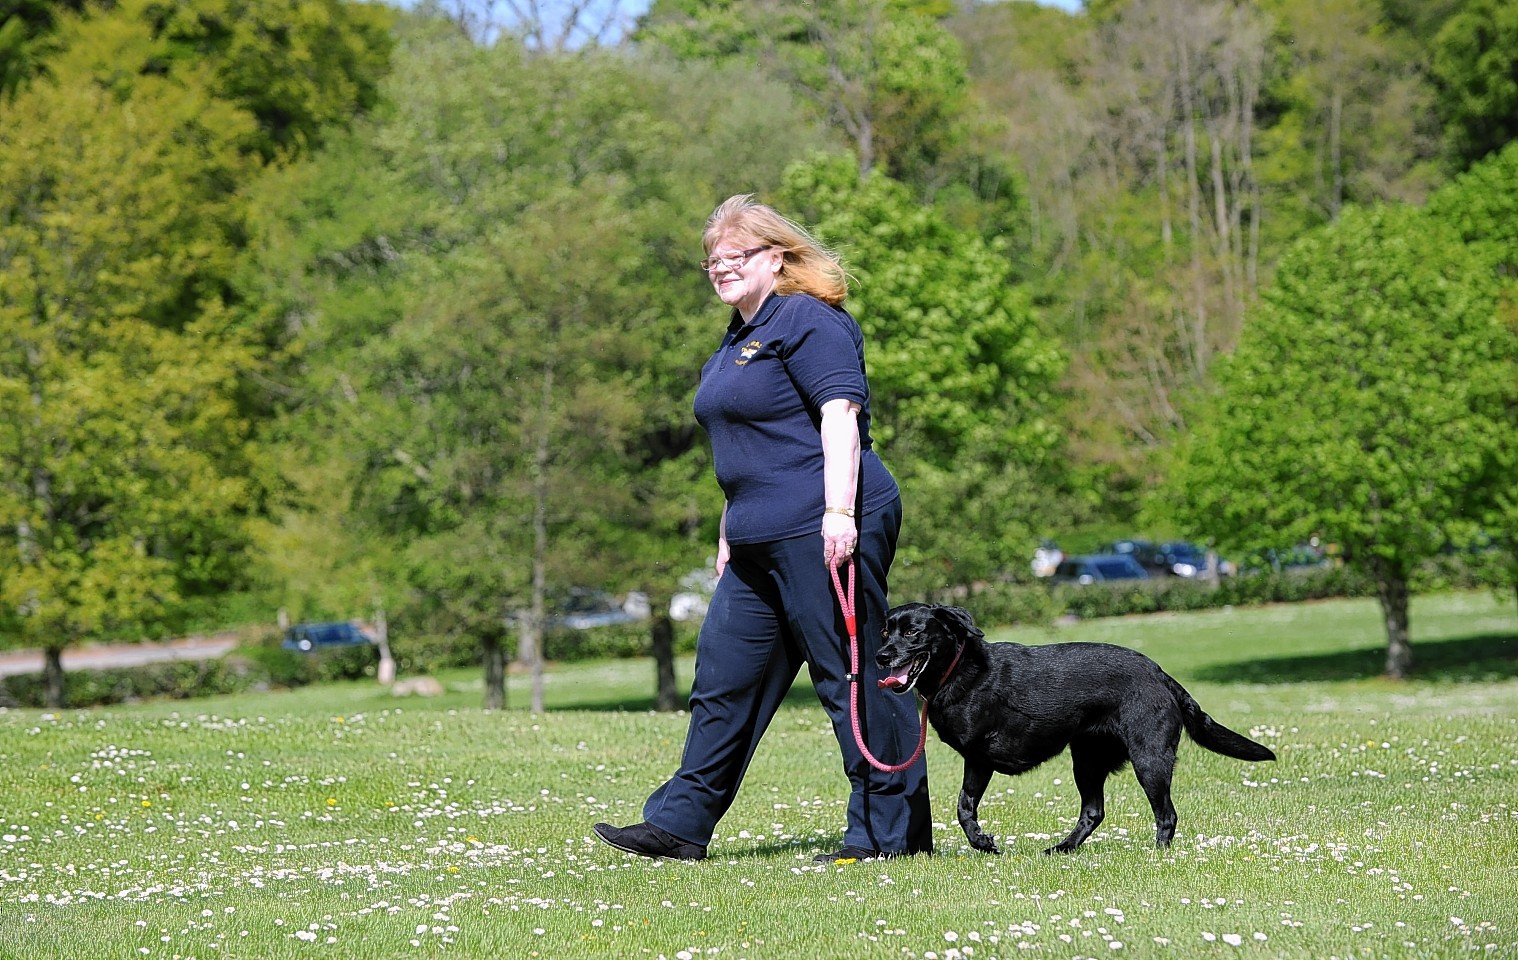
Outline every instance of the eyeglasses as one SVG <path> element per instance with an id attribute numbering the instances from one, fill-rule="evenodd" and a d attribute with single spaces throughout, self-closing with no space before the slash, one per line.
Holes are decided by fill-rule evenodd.
<path id="1" fill-rule="evenodd" d="M 713 268 L 719 265 L 728 269 L 737 269 L 742 267 L 751 257 L 760 252 L 772 249 L 773 245 L 766 244 L 735 253 L 709 256 L 699 261 L 699 267 L 704 271 L 710 272 Z"/>

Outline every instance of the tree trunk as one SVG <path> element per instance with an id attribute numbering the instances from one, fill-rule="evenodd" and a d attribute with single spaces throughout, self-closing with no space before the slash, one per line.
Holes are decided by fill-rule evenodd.
<path id="1" fill-rule="evenodd" d="M 66 706 L 66 694 L 65 677 L 61 661 L 62 648 L 58 646 L 46 646 L 44 653 L 44 705 L 51 709 L 60 709 Z"/>
<path id="2" fill-rule="evenodd" d="M 545 614 L 548 496 L 548 468 L 551 451 L 550 445 L 555 369 L 552 360 L 543 367 L 539 415 L 539 429 L 533 464 L 533 486 L 534 492 L 532 578 L 530 620 L 535 646 L 528 664 L 531 677 L 531 713 L 538 714 L 544 713 L 544 652 L 543 641 Z"/>
<path id="3" fill-rule="evenodd" d="M 504 647 L 498 634 L 492 631 L 487 633 L 482 639 L 485 690 L 483 707 L 487 710 L 502 710 L 508 705 L 505 684 L 505 666 Z"/>
<path id="4" fill-rule="evenodd" d="M 1409 635 L 1409 591 L 1406 576 L 1391 568 L 1389 564 L 1375 563 L 1372 568 L 1388 641 L 1385 675 L 1394 679 L 1405 679 L 1413 666 L 1413 657 Z"/>
<path id="5" fill-rule="evenodd" d="M 515 621 L 518 625 L 518 637 L 516 661 L 524 667 L 530 667 L 536 657 L 539 646 L 537 639 L 538 631 L 531 619 L 532 615 L 531 610 L 517 612 Z"/>
<path id="6" fill-rule="evenodd" d="M 655 606 L 651 624 L 651 652 L 655 662 L 656 680 L 656 710 L 663 712 L 671 712 L 679 709 L 680 705 L 676 683 L 673 622 L 668 614 L 668 601 Z"/>
<path id="7" fill-rule="evenodd" d="M 1203 224 L 1201 210 L 1203 202 L 1197 132 L 1197 79 L 1193 77 L 1188 39 L 1182 37 L 1178 45 L 1180 80 L 1178 89 L 1181 99 L 1181 128 L 1183 135 L 1189 239 L 1191 254 L 1192 306 L 1191 331 L 1187 346 L 1191 374 L 1199 380 L 1204 376 L 1206 368 L 1205 343 L 1208 314 L 1206 300 L 1207 279 L 1205 275 L 1202 253 L 1203 243 Z"/>

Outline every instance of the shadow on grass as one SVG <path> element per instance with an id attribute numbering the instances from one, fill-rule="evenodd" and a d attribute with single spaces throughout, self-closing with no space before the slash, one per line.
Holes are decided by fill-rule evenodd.
<path id="1" fill-rule="evenodd" d="M 1219 683 L 1283 684 L 1303 682 L 1360 680 L 1384 675 L 1386 653 L 1385 646 L 1306 656 L 1252 659 L 1208 666 L 1192 672 L 1197 679 Z M 1437 641 L 1413 642 L 1412 649 L 1414 661 L 1410 679 L 1439 682 L 1493 682 L 1518 677 L 1518 634 L 1485 634 Z"/>

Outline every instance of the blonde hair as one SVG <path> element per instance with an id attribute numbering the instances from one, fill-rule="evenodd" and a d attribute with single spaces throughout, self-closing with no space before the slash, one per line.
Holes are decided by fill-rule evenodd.
<path id="1" fill-rule="evenodd" d="M 846 300 L 848 276 L 837 254 L 824 246 L 805 229 L 767 205 L 756 202 L 751 194 L 732 196 L 717 207 L 708 219 L 703 234 L 703 247 L 708 255 L 725 236 L 736 235 L 751 237 L 755 242 L 783 250 L 782 265 L 776 280 L 776 292 L 780 294 L 805 293 L 836 307 Z"/>

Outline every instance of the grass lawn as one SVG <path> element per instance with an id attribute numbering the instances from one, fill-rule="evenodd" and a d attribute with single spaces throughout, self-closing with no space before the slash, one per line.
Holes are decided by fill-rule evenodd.
<path id="1" fill-rule="evenodd" d="M 483 713 L 475 674 L 450 674 L 445 698 L 397 700 L 371 684 L 82 711 L 0 710 L 0 958 L 721 958 L 1294 957 L 1518 957 L 1518 623 L 1511 594 L 1463 593 L 1417 599 L 1412 612 L 1419 678 L 1402 684 L 1380 680 L 1382 633 L 1374 602 L 1348 601 L 1095 622 L 1053 630 L 991 630 L 993 640 L 1097 639 L 1141 648 L 1177 676 L 1217 719 L 1273 747 L 1278 763 L 1243 764 L 1183 743 L 1174 792 L 1181 822 L 1172 848 L 1155 850 L 1148 802 L 1127 772 L 1109 782 L 1108 820 L 1076 855 L 1044 858 L 1038 851 L 1067 832 L 1079 805 L 1064 756 L 1021 778 L 996 777 L 980 814 L 1007 852 L 998 858 L 971 852 L 954 818 L 959 758 L 929 735 L 939 856 L 819 867 L 810 858 L 840 844 L 845 791 L 832 732 L 808 689 L 798 689 L 773 726 L 704 864 L 651 862 L 618 853 L 591 838 L 594 821 L 636 822 L 645 795 L 675 767 L 687 719 L 648 711 L 653 673 L 647 660 L 568 665 L 550 671 L 546 715 L 528 715 L 526 678 L 512 678 L 509 710 Z"/>

